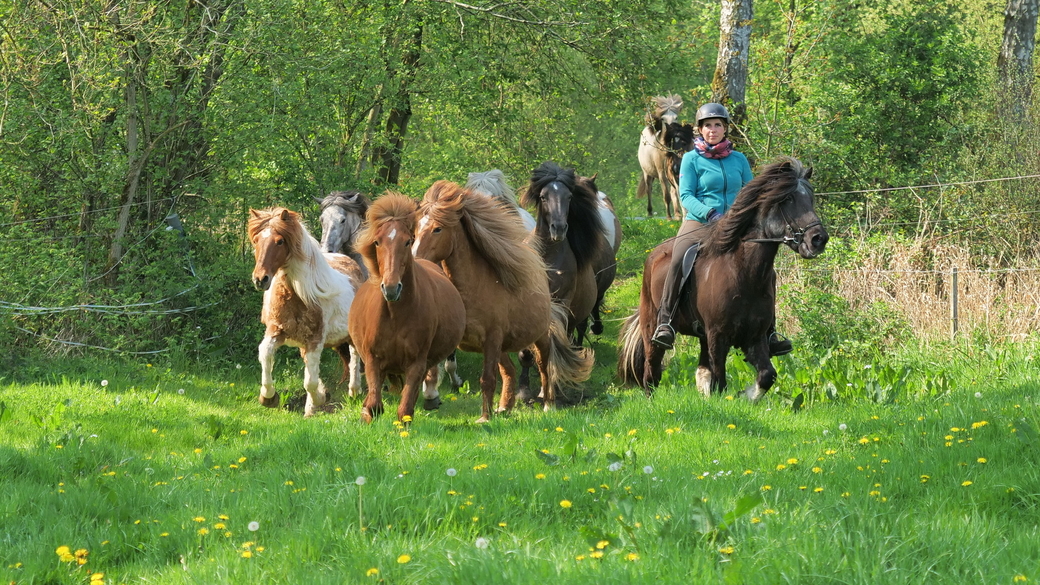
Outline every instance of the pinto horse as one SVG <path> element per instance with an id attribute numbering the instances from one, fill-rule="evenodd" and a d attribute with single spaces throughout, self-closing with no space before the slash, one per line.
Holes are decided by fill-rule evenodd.
<path id="1" fill-rule="evenodd" d="M 284 208 L 273 208 L 260 210 L 251 209 L 247 232 L 254 248 L 255 264 L 251 278 L 256 289 L 265 291 L 261 320 L 267 328 L 258 349 L 262 372 L 260 403 L 269 407 L 278 407 L 279 401 L 272 374 L 275 352 L 283 345 L 298 347 L 305 363 L 304 386 L 307 393 L 305 416 L 311 416 L 326 402 L 327 392 L 319 376 L 320 358 L 323 348 L 334 347 L 343 361 L 344 377 L 350 372 L 352 385 L 350 391 L 353 396 L 359 373 L 358 359 L 351 355 L 346 324 L 357 286 L 361 281 L 360 267 L 352 260 L 343 254 L 324 254 L 296 213 Z"/>
<path id="2" fill-rule="evenodd" d="M 768 392 L 777 377 L 768 351 L 768 332 L 775 319 L 775 257 L 782 243 L 807 259 L 815 258 L 824 251 L 829 236 L 814 208 L 814 193 L 809 181 L 812 172 L 795 159 L 785 159 L 765 167 L 759 175 L 743 187 L 729 211 L 714 225 L 703 242 L 672 322 L 676 332 L 700 338 L 700 357 L 696 375 L 698 390 L 707 397 L 726 388 L 726 358 L 731 347 L 741 348 L 747 360 L 757 371 L 756 382 L 746 389 L 745 396 L 755 402 Z M 624 381 L 638 383 L 650 395 L 661 378 L 663 348 L 651 342 L 672 248 L 669 240 L 655 247 L 645 262 L 639 308 L 623 325 L 620 336 L 618 374 Z"/>
<path id="3" fill-rule="evenodd" d="M 323 199 L 316 199 L 320 205 L 320 223 L 322 230 L 320 245 L 323 252 L 330 253 L 340 253 L 350 256 L 361 268 L 364 279 L 368 278 L 367 270 L 360 255 L 355 248 L 356 238 L 361 229 L 368 209 L 371 204 L 370 200 L 358 190 L 332 191 Z"/>
<path id="4" fill-rule="evenodd" d="M 637 197 L 647 197 L 647 216 L 653 216 L 652 198 L 650 194 L 654 181 L 660 182 L 662 194 L 669 219 L 682 214 L 678 196 L 677 173 L 673 176 L 669 173 L 675 151 L 672 145 L 676 130 L 683 128 L 676 121 L 683 104 L 681 97 L 677 95 L 653 97 L 656 107 L 654 112 L 647 116 L 647 124 L 641 132 L 637 155 L 640 165 L 641 173 L 637 189 Z"/>
<path id="5" fill-rule="evenodd" d="M 365 362 L 368 393 L 362 406 L 362 418 L 367 423 L 383 412 L 381 393 L 383 381 L 388 376 L 402 377 L 402 393 L 397 413 L 399 420 L 413 415 L 415 405 L 425 374 L 436 375 L 436 364 L 453 352 L 461 340 L 465 329 L 466 310 L 459 292 L 435 263 L 414 258 L 411 250 L 416 224 L 416 206 L 414 201 L 401 194 L 388 193 L 377 200 L 368 211 L 367 227 L 359 236 L 358 247 L 371 276 L 358 290 L 349 319 L 349 331 L 354 344 Z"/>
<path id="6" fill-rule="evenodd" d="M 508 209 L 498 202 L 460 187 L 450 181 L 437 181 L 427 191 L 420 211 L 421 217 L 413 250 L 417 257 L 439 262 L 460 293 L 466 308 L 466 327 L 459 349 L 484 354 L 480 381 L 482 397 L 481 423 L 490 420 L 497 381 L 496 368 L 503 378 L 498 412 L 510 410 L 516 401 L 515 366 L 508 354 L 533 346 L 545 394 L 544 403 L 546 411 L 554 406 L 558 386 L 577 384 L 589 378 L 593 364 L 592 351 L 572 348 L 566 335 L 565 310 L 552 301 L 544 266 L 538 254 L 525 240 L 527 234 Z M 436 388 L 427 386 L 426 399 L 436 398 Z"/>
<path id="7" fill-rule="evenodd" d="M 509 185 L 503 172 L 497 169 L 493 169 L 485 172 L 473 172 L 469 173 L 465 189 L 501 200 L 506 203 L 509 209 L 515 211 L 520 218 L 525 229 L 529 232 L 535 228 L 535 218 L 525 209 L 519 205 L 516 199 L 514 189 Z"/>
<path id="8" fill-rule="evenodd" d="M 622 234 L 620 222 L 617 216 L 612 202 L 605 192 L 600 191 L 595 181 L 596 175 L 590 177 L 576 176 L 578 185 L 598 194 L 599 211 L 603 224 L 604 230 L 603 234 L 607 244 L 598 260 L 595 272 L 597 287 L 597 299 L 591 314 L 591 332 L 597 335 L 602 334 L 603 328 L 600 313 L 604 296 L 608 288 L 612 285 L 616 275 L 617 262 L 616 257 L 620 249 Z"/>

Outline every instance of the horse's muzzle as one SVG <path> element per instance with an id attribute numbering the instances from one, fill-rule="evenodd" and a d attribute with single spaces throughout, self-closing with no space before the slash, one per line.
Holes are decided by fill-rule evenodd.
<path id="1" fill-rule="evenodd" d="M 568 228 L 568 224 L 557 225 L 551 223 L 549 229 L 550 239 L 554 242 L 560 242 L 566 239 Z"/>
<path id="2" fill-rule="evenodd" d="M 802 239 L 797 251 L 803 258 L 810 259 L 815 258 L 824 252 L 826 245 L 829 240 L 829 235 L 826 230 L 821 224 L 810 228 L 803 234 Z"/>
<path id="3" fill-rule="evenodd" d="M 253 284 L 255 289 L 259 291 L 265 291 L 269 289 L 272 282 L 272 278 L 266 274 L 261 277 L 253 276 Z"/>
<path id="4" fill-rule="evenodd" d="M 385 284 L 381 284 L 380 287 L 384 299 L 388 302 L 395 302 L 400 299 L 403 288 L 403 284 L 399 282 L 395 285 L 389 286 Z"/>

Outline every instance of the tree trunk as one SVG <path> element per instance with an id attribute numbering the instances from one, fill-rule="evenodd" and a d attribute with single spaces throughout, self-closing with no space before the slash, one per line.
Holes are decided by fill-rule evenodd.
<path id="1" fill-rule="evenodd" d="M 385 143 L 375 150 L 373 158 L 379 165 L 378 174 L 385 183 L 397 185 L 400 172 L 401 158 L 408 124 L 412 115 L 410 99 L 410 86 L 415 77 L 421 54 L 423 28 L 420 23 L 414 29 L 412 38 L 402 56 L 397 93 L 392 106 L 388 114 L 385 131 Z"/>
<path id="2" fill-rule="evenodd" d="M 748 60 L 753 12 L 752 0 L 722 0 L 721 6 L 719 50 L 715 72 L 712 83 L 712 100 L 728 107 L 731 117 L 731 123 L 739 129 L 746 119 L 745 91 L 748 72 Z"/>
<path id="3" fill-rule="evenodd" d="M 997 63 L 1001 93 L 999 107 L 1002 115 L 1015 124 L 1026 122 L 1031 102 L 1033 75 L 1033 65 L 1032 58 L 1034 49 L 1040 0 L 1008 0 L 1005 14 L 1003 38 Z"/>

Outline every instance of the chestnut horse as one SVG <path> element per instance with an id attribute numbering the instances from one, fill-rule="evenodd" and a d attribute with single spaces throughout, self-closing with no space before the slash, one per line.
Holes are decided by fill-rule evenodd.
<path id="1" fill-rule="evenodd" d="M 305 363 L 304 386 L 307 393 L 305 416 L 311 416 L 327 399 L 326 389 L 319 376 L 320 358 L 323 348 L 334 347 L 343 361 L 344 379 L 349 371 L 351 378 L 350 394 L 354 396 L 359 377 L 357 357 L 351 357 L 348 345 L 347 319 L 357 286 L 361 280 L 360 267 L 347 256 L 340 254 L 324 254 L 296 213 L 284 208 L 273 208 L 260 210 L 251 209 L 247 232 L 254 248 L 255 264 L 251 278 L 256 289 L 265 291 L 261 320 L 266 326 L 265 335 L 258 349 L 262 372 L 260 403 L 269 407 L 278 407 L 279 401 L 272 374 L 276 350 L 283 345 L 299 348 Z"/>
<path id="2" fill-rule="evenodd" d="M 399 419 L 412 416 L 424 375 L 433 367 L 432 376 L 436 376 L 436 364 L 453 352 L 462 340 L 465 324 L 466 310 L 459 292 L 435 263 L 413 257 L 411 248 L 416 224 L 416 206 L 414 201 L 401 194 L 388 193 L 374 202 L 367 214 L 367 227 L 359 236 L 358 247 L 371 276 L 358 290 L 349 318 L 349 331 L 354 344 L 365 363 L 368 392 L 362 407 L 362 418 L 367 423 L 383 412 L 381 393 L 383 381 L 388 376 L 403 377 L 402 393 L 397 413 Z"/>
<path id="3" fill-rule="evenodd" d="M 440 263 L 462 296 L 466 309 L 466 330 L 459 348 L 465 351 L 482 353 L 484 357 L 480 381 L 482 397 L 481 423 L 490 420 L 497 381 L 496 367 L 502 377 L 502 391 L 498 411 L 511 410 L 516 400 L 515 366 L 508 354 L 533 346 L 545 394 L 544 405 L 546 410 L 554 407 L 557 387 L 582 382 L 589 377 L 593 363 L 592 351 L 572 348 L 566 336 L 564 309 L 552 302 L 544 266 L 537 252 L 524 241 L 527 234 L 509 210 L 500 203 L 462 188 L 450 181 L 437 181 L 426 192 L 421 210 L 421 217 L 413 250 L 416 256 Z M 436 389 L 427 387 L 427 400 L 435 397 Z"/>
<path id="4" fill-rule="evenodd" d="M 687 285 L 680 297 L 673 322 L 676 332 L 700 338 L 700 357 L 696 376 L 698 388 L 705 397 L 726 388 L 726 358 L 731 347 L 741 348 L 747 360 L 757 371 L 756 383 L 747 387 L 745 395 L 750 401 L 757 401 L 768 392 L 777 377 L 768 351 L 768 332 L 775 319 L 775 256 L 783 243 L 807 259 L 815 258 L 824 251 L 829 236 L 814 208 L 814 193 L 809 181 L 812 172 L 795 159 L 785 159 L 765 167 L 760 174 L 743 187 L 729 211 L 714 224 L 702 244 Z M 658 308 L 671 256 L 671 239 L 655 247 L 645 262 L 639 308 L 623 325 L 620 336 L 618 373 L 623 380 L 640 384 L 649 396 L 661 377 L 661 362 L 665 350 L 650 340 L 657 323 Z"/>

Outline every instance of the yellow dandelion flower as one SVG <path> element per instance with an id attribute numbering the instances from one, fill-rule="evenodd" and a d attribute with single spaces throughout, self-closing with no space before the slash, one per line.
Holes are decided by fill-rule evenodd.
<path id="1" fill-rule="evenodd" d="M 779 464 L 776 466 L 776 470 L 781 471 L 785 469 L 786 469 L 787 466 L 784 464 Z"/>
<path id="2" fill-rule="evenodd" d="M 867 444 L 871 441 L 868 439 L 869 438 L 863 437 L 857 441 L 861 444 Z"/>
<path id="3" fill-rule="evenodd" d="M 817 474 L 822 472 L 822 468 L 817 466 L 812 468 L 812 472 Z"/>
<path id="4" fill-rule="evenodd" d="M 972 485 L 973 483 L 972 481 L 968 480 L 965 481 L 961 483 L 962 487 L 966 487 Z"/>
<path id="5" fill-rule="evenodd" d="M 560 506 L 566 509 L 568 509 L 572 507 L 572 502 L 568 500 L 565 499 L 560 501 Z"/>
<path id="6" fill-rule="evenodd" d="M 988 423 L 989 422 L 982 420 L 984 421 L 973 422 L 971 426 L 973 430 L 974 429 L 977 429 L 987 425 Z"/>
<path id="7" fill-rule="evenodd" d="M 592 552 L 588 555 L 592 558 L 599 559 L 603 557 L 604 555 L 603 551 L 597 550 Z"/>
<path id="8" fill-rule="evenodd" d="M 763 485 L 761 488 L 762 491 L 768 491 L 772 489 L 771 485 Z"/>
<path id="9" fill-rule="evenodd" d="M 210 532 L 208 528 L 205 527 L 201 527 L 197 532 L 199 535 L 204 536 L 208 534 Z"/>
<path id="10" fill-rule="evenodd" d="M 632 562 L 639 560 L 639 556 L 636 552 L 632 552 L 627 554 L 625 558 L 629 561 Z"/>
<path id="11" fill-rule="evenodd" d="M 369 577 L 376 576 L 380 573 L 379 572 L 378 568 L 371 568 L 366 571 L 366 576 Z"/>
<path id="12" fill-rule="evenodd" d="M 824 491 L 824 488 L 822 487 L 818 487 L 814 488 L 814 490 L 815 493 L 820 493 Z"/>
<path id="13" fill-rule="evenodd" d="M 556 428 L 555 426 L 555 431 L 558 432 L 564 432 L 564 429 L 561 427 L 557 426 Z"/>
<path id="14" fill-rule="evenodd" d="M 544 473 L 539 473 L 535 475 L 535 478 L 541 480 L 546 478 L 544 477 L 546 477 Z"/>
<path id="15" fill-rule="evenodd" d="M 718 549 L 719 552 L 726 555 L 732 555 L 735 550 L 733 546 L 725 546 Z"/>
<path id="16" fill-rule="evenodd" d="M 224 523 L 220 522 L 221 523 L 215 523 L 213 527 L 218 530 L 223 530 L 227 527 Z"/>
<path id="17" fill-rule="evenodd" d="M 407 431 L 401 431 L 400 433 L 400 437 L 405 438 L 407 438 L 408 437 L 410 433 Z"/>
<path id="18" fill-rule="evenodd" d="M 104 573 L 95 573 L 90 576 L 90 580 L 92 581 L 103 580 L 104 578 Z"/>
<path id="19" fill-rule="evenodd" d="M 981 457 L 977 459 L 977 461 L 978 463 L 983 464 L 987 463 L 987 458 L 983 457 Z"/>
<path id="20" fill-rule="evenodd" d="M 244 429 L 242 430 L 240 430 L 240 435 L 247 435 L 248 433 L 248 431 Z"/>
<path id="21" fill-rule="evenodd" d="M 410 555 L 406 554 L 402 554 L 397 558 L 397 562 L 400 564 L 405 564 L 411 561 L 411 559 Z"/>
<path id="22" fill-rule="evenodd" d="M 928 475 L 921 475 L 920 478 L 921 483 L 926 483 L 930 480 L 930 476 Z"/>
<path id="23" fill-rule="evenodd" d="M 591 494 L 595 494 L 596 490 L 595 489 L 590 487 L 586 491 Z"/>
<path id="24" fill-rule="evenodd" d="M 752 516 L 751 521 L 752 524 L 756 524 L 761 522 L 761 518 L 757 517 L 753 517 Z"/>
<path id="25" fill-rule="evenodd" d="M 732 430 L 736 429 L 736 425 L 734 424 L 728 424 L 727 427 L 728 429 Z"/>
<path id="26" fill-rule="evenodd" d="M 790 458 L 787 460 L 787 464 L 790 465 L 794 465 L 798 463 L 800 461 L 796 458 Z"/>
<path id="27" fill-rule="evenodd" d="M 67 546 L 62 545 L 64 546 L 59 546 L 56 550 L 56 554 L 60 556 L 68 555 L 71 554 L 71 549 Z"/>
<path id="28" fill-rule="evenodd" d="M 412 422 L 413 419 L 411 415 L 406 415 L 401 418 L 402 422 L 407 423 Z"/>
<path id="29" fill-rule="evenodd" d="M 241 553 L 241 557 L 246 558 L 251 558 L 253 555 L 252 551 L 246 550 Z"/>
<path id="30" fill-rule="evenodd" d="M 206 518 L 201 516 L 196 516 L 198 517 L 194 517 L 193 520 L 198 523 L 205 522 L 206 520 Z"/>
<path id="31" fill-rule="evenodd" d="M 630 436 L 632 436 L 636 434 L 637 433 L 637 429 L 630 429 L 627 434 Z"/>
<path id="32" fill-rule="evenodd" d="M 1016 574 L 1013 579 L 1013 582 L 1026 582 L 1029 580 L 1025 576 L 1020 574 Z"/>
<path id="33" fill-rule="evenodd" d="M 585 555 L 577 555 L 575 558 L 575 560 L 580 561 L 584 560 L 586 558 Z"/>
<path id="34" fill-rule="evenodd" d="M 238 459 L 238 463 L 244 463 L 247 459 L 247 458 L 243 456 Z"/>
<path id="35" fill-rule="evenodd" d="M 868 493 L 869 496 L 873 496 L 875 497 L 880 495 L 880 492 L 877 490 L 873 490 Z"/>

